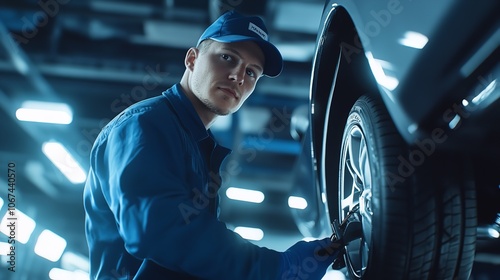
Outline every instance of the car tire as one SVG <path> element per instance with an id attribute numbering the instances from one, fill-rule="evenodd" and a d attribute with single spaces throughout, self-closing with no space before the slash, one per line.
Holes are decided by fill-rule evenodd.
<path id="1" fill-rule="evenodd" d="M 359 203 L 360 209 L 348 222 L 360 222 L 362 226 L 362 234 L 345 246 L 346 253 L 344 258 L 350 279 L 468 279 L 471 272 L 475 252 L 476 230 L 476 204 L 475 187 L 470 175 L 471 171 L 463 158 L 438 151 L 439 140 L 446 139 L 445 131 L 437 131 L 435 135 L 443 137 L 425 139 L 412 146 L 408 146 L 397 131 L 387 111 L 379 98 L 362 96 L 354 104 L 347 118 L 341 142 L 339 172 L 325 172 L 332 176 L 337 176 L 338 189 L 329 191 L 338 192 L 338 199 L 335 203 L 339 210 L 338 217 L 341 222 L 355 205 Z"/>

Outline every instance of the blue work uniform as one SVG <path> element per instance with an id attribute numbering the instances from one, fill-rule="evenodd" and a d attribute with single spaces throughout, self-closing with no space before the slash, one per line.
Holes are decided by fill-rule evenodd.
<path id="1" fill-rule="evenodd" d="M 278 279 L 280 268 L 280 252 L 254 245 L 227 228 L 223 222 L 219 221 L 217 211 L 218 189 L 221 183 L 219 172 L 222 161 L 231 152 L 215 142 L 210 131 L 206 129 L 190 101 L 183 92 L 180 85 L 176 84 L 161 95 L 134 104 L 115 117 L 99 134 L 92 149 L 90 159 L 90 169 L 84 191 L 84 203 L 86 214 L 86 235 L 90 251 L 90 279 L 132 279 L 142 265 L 155 265 L 162 268 L 159 279 Z"/>

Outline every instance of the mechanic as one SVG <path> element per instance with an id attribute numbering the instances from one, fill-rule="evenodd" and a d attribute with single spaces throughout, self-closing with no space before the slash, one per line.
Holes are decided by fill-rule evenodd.
<path id="1" fill-rule="evenodd" d="M 252 93 L 261 76 L 276 77 L 281 73 L 283 65 L 282 57 L 277 48 L 268 41 L 267 29 L 260 17 L 242 15 L 234 11 L 229 11 L 218 18 L 200 37 L 197 46 L 187 50 L 184 61 L 186 69 L 180 81 L 158 96 L 147 99 L 130 106 L 113 119 L 98 135 L 91 152 L 91 165 L 84 191 L 84 205 L 86 213 L 86 234 L 90 255 L 90 279 L 317 279 L 321 279 L 338 252 L 330 249 L 329 254 L 317 255 L 318 249 L 329 247 L 329 238 L 307 242 L 300 240 L 283 253 L 253 244 L 226 228 L 225 224 L 218 220 L 217 191 L 221 184 L 219 172 L 221 164 L 230 151 L 216 143 L 209 129 L 218 116 L 234 113 Z"/>

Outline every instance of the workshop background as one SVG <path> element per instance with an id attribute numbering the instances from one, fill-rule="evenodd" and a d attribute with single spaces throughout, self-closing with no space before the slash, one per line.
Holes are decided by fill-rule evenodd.
<path id="1" fill-rule="evenodd" d="M 235 0 L 15 0 L 1 0 L 0 5 L 0 115 L 2 135 L 0 139 L 0 233 L 0 279 L 88 279 L 88 251 L 84 233 L 84 214 L 82 199 L 85 175 L 89 167 L 89 153 L 94 140 L 102 128 L 124 108 L 143 99 L 157 95 L 181 79 L 184 69 L 183 60 L 187 49 L 194 45 L 205 28 L 223 12 L 231 9 L 262 16 L 268 27 L 271 40 L 281 51 L 285 60 L 284 71 L 277 79 L 263 78 L 245 105 L 234 115 L 220 118 L 212 129 L 219 141 L 235 151 L 227 161 L 234 165 L 221 190 L 222 218 L 230 227 L 259 245 L 282 251 L 302 238 L 291 216 L 290 207 L 306 207 L 305 201 L 291 193 L 293 169 L 300 151 L 300 143 L 290 133 L 291 115 L 294 110 L 308 104 L 310 76 L 316 37 L 324 4 L 324 0 L 255 0 L 251 1 Z M 15 274 L 9 271 L 13 257 L 8 238 L 11 234 L 8 220 L 10 208 L 15 208 L 17 217 L 15 261 Z M 53 119 L 29 120 L 29 110 L 58 109 L 60 113 Z M 253 201 L 242 201 L 239 195 L 242 190 L 258 191 L 242 194 Z M 338 275 L 329 279 L 344 279 Z"/>
<path id="2" fill-rule="evenodd" d="M 35 276 L 56 278 L 58 269 L 80 272 L 72 275 L 72 279 L 84 278 L 88 270 L 87 249 L 84 233 L 84 212 L 82 204 L 82 192 L 86 173 L 89 167 L 89 153 L 94 140 L 103 126 L 128 105 L 158 94 L 180 80 L 184 70 L 183 59 L 188 48 L 195 45 L 203 30 L 224 11 L 235 9 L 243 13 L 261 15 L 268 26 L 271 39 L 281 51 L 286 61 L 282 75 L 276 79 L 262 78 L 252 96 L 240 111 L 232 116 L 221 118 L 212 130 L 221 143 L 234 149 L 232 156 L 226 162 L 236 163 L 222 190 L 222 219 L 233 229 L 244 230 L 248 227 L 256 244 L 282 250 L 301 239 L 290 213 L 288 202 L 292 168 L 300 149 L 299 143 L 290 136 L 291 113 L 296 107 L 307 104 L 312 54 L 324 1 L 283 1 L 277 0 L 233 1 L 115 0 L 18 0 L 0 2 L 0 116 L 3 135 L 0 139 L 0 195 L 3 200 L 0 217 L 8 213 L 8 165 L 16 164 L 15 206 L 30 222 L 19 221 L 18 235 L 25 234 L 24 240 L 16 246 L 16 279 L 31 279 Z M 43 105 L 27 101 L 42 101 L 58 103 L 61 109 L 71 113 L 70 117 L 57 116 L 56 120 L 64 124 L 22 121 L 22 108 L 28 109 Z M 225 193 L 230 186 L 229 196 L 238 195 L 238 188 L 260 191 L 255 198 L 259 203 L 230 199 Z M 0 275 L 8 275 L 8 243 L 1 243 L 3 255 L 0 265 Z M 68 157 L 56 154 L 58 147 L 64 147 L 75 160 L 75 164 L 68 164 Z M 7 242 L 9 232 L 3 227 L 0 241 Z M 47 253 L 43 251 L 43 235 L 48 237 Z M 63 159 L 62 171 L 52 160 Z M 69 175 L 62 173 L 74 167 L 81 167 Z"/>

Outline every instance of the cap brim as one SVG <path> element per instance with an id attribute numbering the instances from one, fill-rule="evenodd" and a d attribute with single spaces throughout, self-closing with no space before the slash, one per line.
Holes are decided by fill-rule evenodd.
<path id="1" fill-rule="evenodd" d="M 279 75 L 282 71 L 283 67 L 283 60 L 281 54 L 277 48 L 272 44 L 267 41 L 258 39 L 258 38 L 239 35 L 228 35 L 215 38 L 206 38 L 216 41 L 224 43 L 238 42 L 247 41 L 252 41 L 258 44 L 264 54 L 265 58 L 265 63 L 264 67 L 263 74 L 270 77 L 275 77 Z"/>

